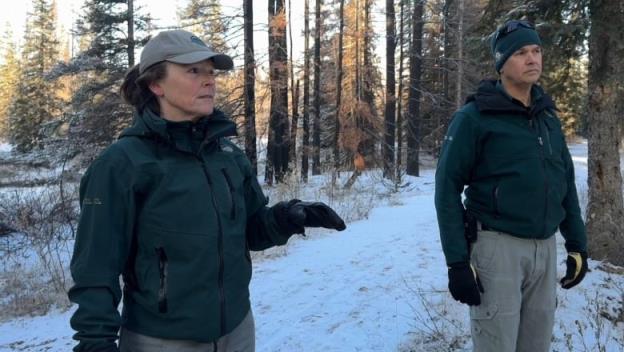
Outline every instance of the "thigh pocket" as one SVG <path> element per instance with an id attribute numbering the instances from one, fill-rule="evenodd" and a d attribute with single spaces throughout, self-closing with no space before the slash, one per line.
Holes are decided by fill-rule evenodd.
<path id="1" fill-rule="evenodd" d="M 471 256 L 471 260 L 476 269 L 480 271 L 488 271 L 497 253 L 499 238 L 498 234 L 488 231 L 479 231 L 476 242 L 474 243 Z"/>
<path id="2" fill-rule="evenodd" d="M 470 306 L 470 315 L 471 319 L 476 320 L 488 320 L 492 319 L 497 315 L 498 311 L 498 306 L 495 304 L 482 304 L 478 306 Z"/>
<path id="3" fill-rule="evenodd" d="M 494 304 L 487 305 L 482 303 L 481 305 L 477 306 L 470 306 L 470 315 L 473 334 L 477 335 L 488 336 L 492 338 L 496 336 L 496 323 L 494 320 L 498 313 L 498 306 Z"/>

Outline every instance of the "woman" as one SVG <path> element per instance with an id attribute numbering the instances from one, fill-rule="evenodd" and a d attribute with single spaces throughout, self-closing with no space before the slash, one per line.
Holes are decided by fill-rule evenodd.
<path id="1" fill-rule="evenodd" d="M 214 109 L 215 69 L 232 69 L 233 63 L 229 56 L 214 52 L 193 34 L 182 30 L 162 32 L 148 42 L 142 51 L 140 63 L 128 72 L 121 88 L 121 96 L 136 109 L 135 123 L 93 162 L 82 179 L 80 189 L 81 214 L 71 267 L 75 284 L 69 292 L 69 299 L 79 306 L 71 320 L 78 344 L 73 351 L 120 351 L 124 352 L 163 351 L 255 351 L 254 324 L 250 307 L 248 286 L 251 276 L 250 250 L 260 250 L 286 243 L 291 234 L 304 232 L 304 226 L 319 226 L 343 230 L 345 225 L 338 215 L 323 203 L 310 203 L 294 200 L 269 207 L 250 164 L 242 151 L 225 138 L 236 134 L 235 124 L 220 111 Z M 123 296 L 123 310 L 121 314 L 116 309 Z M 119 281 L 120 273 L 124 279 L 123 295 Z M 119 331 L 119 350 L 116 344 Z"/>

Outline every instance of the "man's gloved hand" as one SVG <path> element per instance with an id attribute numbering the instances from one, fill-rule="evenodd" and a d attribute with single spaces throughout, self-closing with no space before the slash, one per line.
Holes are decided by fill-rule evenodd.
<path id="1" fill-rule="evenodd" d="M 346 227 L 345 223 L 335 211 L 325 204 L 321 202 L 304 202 L 297 199 L 290 200 L 292 201 L 276 203 L 275 207 L 276 219 L 281 228 L 286 232 L 291 234 L 298 233 L 305 233 L 305 227 L 321 227 L 333 229 L 340 231 L 344 230 Z"/>
<path id="2" fill-rule="evenodd" d="M 457 263 L 450 266 L 448 270 L 449 282 L 449 289 L 454 299 L 465 304 L 478 306 L 481 303 L 480 294 L 484 292 L 483 287 L 473 266 L 469 263 Z"/>
<path id="3" fill-rule="evenodd" d="M 566 274 L 560 281 L 562 288 L 569 289 L 575 286 L 582 281 L 585 276 L 588 269 L 587 258 L 587 252 L 569 252 L 566 261 Z"/>

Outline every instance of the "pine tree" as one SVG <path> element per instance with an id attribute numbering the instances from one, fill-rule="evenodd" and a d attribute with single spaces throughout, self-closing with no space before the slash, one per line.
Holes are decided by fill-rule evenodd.
<path id="1" fill-rule="evenodd" d="M 341 126 L 340 118 L 341 112 L 342 89 L 343 69 L 344 42 L 344 0 L 340 0 L 339 13 L 338 46 L 337 44 L 338 57 L 336 69 L 336 99 L 333 137 L 333 150 L 334 172 L 332 175 L 332 184 L 335 184 L 337 173 L 341 163 L 339 141 Z"/>
<path id="2" fill-rule="evenodd" d="M 68 63 L 57 67 L 56 74 L 60 76 L 67 75 L 76 75 L 83 84 L 77 89 L 72 97 L 72 111 L 67 115 L 70 125 L 70 141 L 74 141 L 74 146 L 86 149 L 82 151 L 97 152 L 99 148 L 92 147 L 108 145 L 132 119 L 132 110 L 121 101 L 118 92 L 121 81 L 129 67 L 134 64 L 134 50 L 148 40 L 144 37 L 135 37 L 134 33 L 143 33 L 149 27 L 150 17 L 134 12 L 133 1 L 107 0 L 86 0 L 83 6 L 84 16 L 77 23 L 77 32 L 86 48 Z"/>
<path id="3" fill-rule="evenodd" d="M 407 125 L 407 160 L 406 171 L 408 175 L 419 176 L 419 161 L 421 113 L 420 112 L 421 82 L 422 50 L 423 28 L 423 11 L 424 5 L 422 1 L 417 1 L 413 3 L 412 20 L 412 42 L 410 52 L 410 77 Z"/>
<path id="4" fill-rule="evenodd" d="M 373 63 L 377 61 L 374 55 L 372 39 L 374 35 L 371 22 L 370 9 L 373 3 L 369 0 L 351 0 L 345 4 L 344 63 L 344 80 L 341 87 L 343 96 L 341 120 L 342 129 L 341 142 L 345 152 L 351 157 L 358 153 L 371 161 L 373 157 L 374 144 L 379 138 L 378 130 L 379 124 L 378 115 L 374 99 L 374 90 L 380 86 L 380 73 Z"/>
<path id="5" fill-rule="evenodd" d="M 559 1 L 543 0 L 526 1 L 522 0 L 510 0 L 506 1 L 488 0 L 478 16 L 468 16 L 475 11 L 467 9 L 472 2 L 466 0 L 465 21 L 466 35 L 468 39 L 465 47 L 466 55 L 469 60 L 465 68 L 466 79 L 473 88 L 483 78 L 497 78 L 489 44 L 489 35 L 501 24 L 510 19 L 526 19 L 534 24 L 541 38 L 544 50 L 543 61 L 543 72 L 539 82 L 553 98 L 562 112 L 559 116 L 564 124 L 574 128 L 567 128 L 570 132 L 580 127 L 582 120 L 587 114 L 585 110 L 586 105 L 577 104 L 572 100 L 577 98 L 570 92 L 570 85 L 581 87 L 585 85 L 585 74 L 578 76 L 578 61 L 586 55 L 587 37 L 589 27 L 588 0 L 563 0 Z"/>
<path id="6" fill-rule="evenodd" d="M 291 104 L 292 118 L 290 123 L 289 148 L 289 158 L 288 162 L 290 166 L 291 162 L 293 171 L 296 167 L 297 137 L 297 132 L 299 121 L 299 89 L 300 83 L 298 78 L 295 83 L 295 78 L 293 56 L 293 43 L 292 39 L 293 37 L 292 24 L 293 20 L 292 15 L 292 4 L 291 0 L 288 0 L 288 22 L 289 46 L 290 48 L 288 61 L 290 81 L 291 99 Z"/>
<path id="7" fill-rule="evenodd" d="M 0 70 L 0 139 L 6 139 L 8 136 L 8 130 L 9 126 L 8 115 L 9 107 L 14 96 L 19 78 L 20 68 L 16 46 L 10 26 L 9 27 L 8 23 L 0 42 L 1 57 Z"/>
<path id="8" fill-rule="evenodd" d="M 302 123 L 303 127 L 302 140 L 301 174 L 302 181 L 307 183 L 308 177 L 310 147 L 309 149 L 310 141 L 309 111 L 310 101 L 310 95 L 309 91 L 310 85 L 310 60 L 309 39 L 310 35 L 309 24 L 309 0 L 305 0 L 304 7 L 304 55 L 303 100 L 303 110 Z"/>
<path id="9" fill-rule="evenodd" d="M 397 43 L 399 47 L 398 87 L 396 97 L 396 153 L 395 174 L 394 178 L 396 187 L 401 183 L 402 173 L 403 143 L 403 119 L 404 73 L 405 43 L 410 41 L 405 38 L 405 32 L 407 12 L 405 4 L 408 0 L 401 0 L 399 14 L 400 17 L 398 39 Z"/>
<path id="10" fill-rule="evenodd" d="M 98 58 L 107 69 L 126 69 L 133 64 L 127 59 L 133 55 L 128 52 L 129 48 L 136 48 L 136 43 L 141 44 L 146 42 L 147 38 L 137 38 L 128 35 L 128 23 L 130 14 L 134 14 L 133 22 L 134 26 L 133 32 L 143 31 L 148 29 L 150 18 L 137 13 L 129 7 L 128 0 L 86 0 L 83 6 L 85 17 L 77 22 L 77 31 L 80 36 L 87 36 L 90 40 L 88 49 L 80 54 L 81 57 Z"/>
<path id="11" fill-rule="evenodd" d="M 274 177 L 277 184 L 281 182 L 288 169 L 289 132 L 288 109 L 288 83 L 286 29 L 287 23 L 284 6 L 284 0 L 269 0 L 269 51 L 270 81 L 271 98 L 267 152 L 267 166 L 264 180 L 271 185 Z"/>
<path id="12" fill-rule="evenodd" d="M 254 51 L 253 28 L 253 5 L 252 0 L 244 0 L 243 4 L 244 10 L 244 70 L 245 74 L 244 81 L 244 93 L 245 97 L 244 101 L 245 121 L 245 152 L 252 165 L 255 174 L 257 174 L 256 130 L 255 91 L 255 62 Z"/>
<path id="13" fill-rule="evenodd" d="M 322 0 L 315 0 L 315 18 L 314 41 L 314 79 L 313 83 L 314 105 L 314 113 L 312 123 L 312 128 L 313 132 L 312 137 L 312 175 L 319 175 L 321 172 L 320 163 L 321 135 L 321 90 L 320 86 L 321 76 L 321 33 L 323 21 L 321 14 Z"/>
<path id="14" fill-rule="evenodd" d="M 395 87 L 396 83 L 395 74 L 396 35 L 396 23 L 394 4 L 393 0 L 386 0 L 386 89 L 385 112 L 384 120 L 385 122 L 385 136 L 383 144 L 383 155 L 384 167 L 383 171 L 384 177 L 393 179 L 394 173 L 395 131 L 396 98 L 395 95 Z"/>
<path id="15" fill-rule="evenodd" d="M 10 139 L 18 151 L 27 152 L 37 147 L 43 147 L 44 133 L 44 124 L 51 121 L 60 115 L 62 108 L 62 101 L 58 95 L 62 87 L 58 80 L 44 77 L 46 73 L 52 69 L 59 59 L 59 42 L 56 36 L 56 6 L 55 1 L 41 0 L 34 0 L 32 11 L 28 15 L 21 58 L 22 67 L 15 96 L 9 109 L 10 123 Z"/>
<path id="16" fill-rule="evenodd" d="M 197 35 L 216 50 L 223 53 L 227 53 L 230 49 L 225 40 L 225 35 L 228 29 L 226 23 L 219 0 L 190 0 L 187 5 L 180 11 L 178 15 L 183 28 Z"/>

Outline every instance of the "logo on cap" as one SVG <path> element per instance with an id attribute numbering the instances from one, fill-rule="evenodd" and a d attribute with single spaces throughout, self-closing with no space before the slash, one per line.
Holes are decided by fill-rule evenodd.
<path id="1" fill-rule="evenodd" d="M 500 59 L 503 55 L 503 53 L 499 51 L 500 52 L 496 52 L 495 55 L 495 59 L 496 61 L 500 60 Z"/>
<path id="2" fill-rule="evenodd" d="M 198 37 L 194 35 L 190 37 L 191 42 L 198 45 L 205 47 L 207 47 L 207 45 Z"/>

